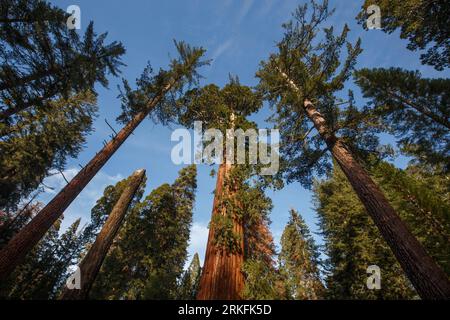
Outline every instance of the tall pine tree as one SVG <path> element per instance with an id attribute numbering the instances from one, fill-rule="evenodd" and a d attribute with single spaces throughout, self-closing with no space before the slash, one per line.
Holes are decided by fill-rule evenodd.
<path id="1" fill-rule="evenodd" d="M 70 30 L 66 23 L 70 15 L 46 1 L 36 0 L 27 1 L 19 0 L 4 0 L 0 6 L 0 41 L 2 50 L 0 50 L 0 118 L 3 122 L 14 123 L 20 118 L 14 120 L 14 115 L 25 110 L 32 112 L 38 109 L 46 109 L 49 101 L 55 98 L 67 98 L 74 93 L 89 91 L 94 91 L 94 84 L 99 83 L 105 86 L 108 84 L 107 74 L 118 75 L 121 64 L 120 57 L 124 54 L 125 50 L 121 43 L 113 42 L 109 44 L 105 44 L 106 34 L 96 35 L 91 21 L 82 39 L 75 30 Z"/>
<path id="2" fill-rule="evenodd" d="M 33 219 L 30 223 L 17 234 L 0 252 L 0 279 L 7 277 L 14 269 L 70 204 L 132 133 L 137 126 L 149 115 L 158 117 L 163 122 L 169 120 L 178 106 L 173 102 L 182 92 L 184 87 L 197 82 L 198 78 L 197 68 L 208 63 L 200 60 L 204 52 L 203 48 L 193 48 L 182 42 L 175 42 L 180 58 L 171 60 L 170 71 L 160 70 L 157 74 L 153 74 L 150 68 L 146 69 L 138 82 L 138 88 L 133 91 L 125 81 L 125 91 L 122 95 L 124 113 L 118 119 L 126 124 L 90 161 Z"/>
<path id="3" fill-rule="evenodd" d="M 320 26 L 331 14 L 326 0 L 320 5 L 313 1 L 310 12 L 307 5 L 301 6 L 294 12 L 294 21 L 284 24 L 285 35 L 278 45 L 278 52 L 271 55 L 267 62 L 263 62 L 257 75 L 261 80 L 259 87 L 269 101 L 276 105 L 277 113 L 276 119 L 285 141 L 281 148 L 285 161 L 285 176 L 290 180 L 300 181 L 308 187 L 313 172 L 324 173 L 330 166 L 328 150 L 339 165 L 416 289 L 423 298 L 442 298 L 450 296 L 450 282 L 448 278 L 413 235 L 391 205 L 386 197 L 362 165 L 356 150 L 368 142 L 376 146 L 376 137 L 364 117 L 355 122 L 355 115 L 361 115 L 352 104 L 344 113 L 339 107 L 340 103 L 336 96 L 337 92 L 342 90 L 354 67 L 358 55 L 361 51 L 359 39 L 354 46 L 346 40 L 349 28 L 345 25 L 341 33 L 336 36 L 333 27 L 325 28 L 321 39 L 317 38 Z M 347 53 L 341 63 L 341 48 L 347 46 Z M 312 133 L 318 133 L 311 138 L 307 137 Z"/>
<path id="4" fill-rule="evenodd" d="M 291 208 L 289 220 L 283 232 L 281 239 L 281 251 L 279 255 L 279 268 L 286 287 L 287 299 L 310 300 L 323 299 L 325 289 L 321 281 L 320 270 L 319 250 L 305 222 L 299 213 Z"/>

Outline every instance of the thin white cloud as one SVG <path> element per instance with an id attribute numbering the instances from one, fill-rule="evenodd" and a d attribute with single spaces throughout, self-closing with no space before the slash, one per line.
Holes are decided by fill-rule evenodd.
<path id="1" fill-rule="evenodd" d="M 226 50 L 230 48 L 233 43 L 233 39 L 231 38 L 226 41 L 220 44 L 213 53 L 212 55 L 212 59 L 214 63 Z"/>
<path id="2" fill-rule="evenodd" d="M 258 4 L 259 10 L 258 14 L 260 17 L 264 17 L 270 13 L 274 3 L 274 1 L 272 0 L 260 0 L 260 1 Z"/>
<path id="3" fill-rule="evenodd" d="M 238 13 L 237 18 L 237 24 L 239 24 L 245 19 L 251 8 L 253 4 L 254 0 L 245 0 L 242 2 L 244 2 L 241 8 Z"/>
<path id="4" fill-rule="evenodd" d="M 103 194 L 104 189 L 109 185 L 113 185 L 124 178 L 123 174 L 110 175 L 103 171 L 100 171 L 83 190 L 67 209 L 64 211 L 64 218 L 61 230 L 63 230 L 77 219 L 81 217 L 83 218 L 83 223 L 87 223 L 90 218 L 90 212 L 95 203 Z M 43 203 L 47 203 L 67 184 L 62 175 L 58 172 L 52 172 L 52 175 L 44 180 L 44 192 L 39 196 L 37 200 Z M 63 171 L 64 175 L 69 182 L 78 173 L 80 169 L 75 167 L 71 167 Z"/>

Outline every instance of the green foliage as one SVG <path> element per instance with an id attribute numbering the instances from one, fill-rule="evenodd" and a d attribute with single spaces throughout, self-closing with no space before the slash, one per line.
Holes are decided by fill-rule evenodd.
<path id="1" fill-rule="evenodd" d="M 202 121 L 205 130 L 211 128 L 219 129 L 224 135 L 227 129 L 235 128 L 236 129 L 240 128 L 244 130 L 252 126 L 246 118 L 246 117 L 255 112 L 262 106 L 262 100 L 251 88 L 240 84 L 237 78 L 230 77 L 230 82 L 221 89 L 216 84 L 210 84 L 200 88 L 196 88 L 189 90 L 183 98 L 178 101 L 180 108 L 180 112 L 179 123 L 188 127 L 193 127 L 194 121 Z"/>
<path id="2" fill-rule="evenodd" d="M 46 109 L 39 109 L 34 112 L 23 112 L 19 113 L 21 120 L 14 125 L 5 125 L 0 123 L 1 138 L 0 143 L 0 208 L 14 209 L 17 203 L 39 187 L 44 178 L 51 174 L 59 174 L 58 170 L 64 170 L 67 158 L 76 157 L 84 145 L 88 134 L 92 131 L 92 123 L 97 111 L 95 96 L 89 92 L 73 95 L 67 100 L 56 100 L 49 103 Z"/>
<path id="3" fill-rule="evenodd" d="M 278 300 L 282 298 L 279 291 L 280 278 L 277 272 L 274 268 L 268 268 L 264 261 L 251 259 L 244 263 L 243 271 L 246 277 L 243 295 L 244 299 L 249 300 Z"/>
<path id="4" fill-rule="evenodd" d="M 179 282 L 183 274 L 183 267 L 186 259 L 190 228 L 192 221 L 192 211 L 195 199 L 196 181 L 196 166 L 188 166 L 180 171 L 179 176 L 172 185 L 164 184 L 151 192 L 143 201 L 137 204 L 132 208 L 111 249 L 103 264 L 92 290 L 90 297 L 94 299 L 173 299 L 177 296 Z"/>
<path id="5" fill-rule="evenodd" d="M 30 1 L 16 0 L 4 0 L 0 7 L 0 21 L 1 25 L 0 40 L 2 50 L 0 50 L 0 116 L 4 122 L 13 123 L 19 122 L 21 118 L 13 116 L 19 111 L 26 110 L 46 109 L 49 102 L 55 99 L 67 98 L 75 93 L 87 91 L 94 91 L 94 87 L 97 82 L 104 86 L 108 85 L 107 74 L 117 76 L 121 65 L 120 57 L 126 52 L 121 43 L 113 42 L 109 44 L 105 44 L 106 34 L 96 35 L 91 21 L 82 39 L 75 30 L 70 30 L 66 24 L 69 14 L 45 1 L 35 0 Z"/>
<path id="6" fill-rule="evenodd" d="M 301 300 L 312 299 L 321 299 L 324 295 L 324 287 L 321 281 L 319 265 L 320 265 L 318 247 L 311 235 L 308 227 L 303 219 L 293 208 L 290 212 L 290 218 L 283 232 L 281 239 L 281 251 L 279 255 L 279 268 L 283 278 L 288 299 L 297 299 Z"/>
<path id="7" fill-rule="evenodd" d="M 317 183 L 314 189 L 315 195 L 316 210 L 320 220 L 320 227 L 325 239 L 325 252 L 328 258 L 325 264 L 326 270 L 327 298 L 344 299 L 408 299 L 417 297 L 411 285 L 404 275 L 399 265 L 347 181 L 341 171 L 336 168 L 329 179 Z M 448 210 L 449 201 L 448 194 L 448 184 L 445 177 L 425 171 L 417 167 L 411 167 L 404 171 L 383 162 L 374 162 L 370 168 L 371 174 L 384 191 L 390 202 L 413 233 L 435 260 L 449 273 L 448 248 L 450 232 Z M 381 290 L 367 290 L 366 285 L 367 274 L 366 270 L 369 265 L 378 265 L 381 270 Z"/>
<path id="8" fill-rule="evenodd" d="M 245 183 L 239 190 L 237 196 L 241 200 L 243 211 L 242 220 L 244 223 L 244 261 L 243 270 L 245 277 L 245 284 L 243 294 L 243 298 L 251 300 L 278 299 L 282 299 L 284 294 L 279 273 L 275 265 L 274 257 L 276 253 L 273 238 L 269 228 L 270 222 L 269 215 L 272 208 L 272 202 L 264 193 L 262 189 Z"/>
<path id="9" fill-rule="evenodd" d="M 392 33 L 400 28 L 400 38 L 409 40 L 407 47 L 410 50 L 415 50 L 425 51 L 420 57 L 423 64 L 434 66 L 438 70 L 442 70 L 450 66 L 450 34 L 448 26 L 448 18 L 450 15 L 450 10 L 447 1 L 443 0 L 434 1 L 422 0 L 405 0 L 401 1 L 379 0 L 366 0 L 362 6 L 362 11 L 357 18 L 362 25 L 366 28 L 366 23 L 367 15 L 366 10 L 369 5 L 379 5 L 381 12 L 381 26 L 383 31 L 387 33 Z"/>
<path id="10" fill-rule="evenodd" d="M 194 300 L 197 294 L 200 280 L 201 272 L 201 268 L 198 253 L 195 253 L 189 266 L 187 270 L 185 271 L 180 283 L 178 290 L 177 299 L 186 300 Z"/>
<path id="11" fill-rule="evenodd" d="M 80 223 L 80 219 L 76 220 L 63 234 L 59 235 L 60 225 L 62 219 L 59 219 L 49 230 L 44 237 L 26 258 L 24 262 L 0 285 L 0 297 L 11 299 L 56 299 L 58 296 L 70 273 L 68 268 L 78 263 L 82 252 L 95 235 L 92 228 L 88 225 L 83 228 L 79 228 Z M 25 209 L 30 211 L 25 216 L 29 219 L 22 219 L 21 226 L 17 225 L 19 220 L 15 220 L 8 228 L 19 229 L 39 211 L 40 207 L 35 205 Z M 11 231 L 2 230 L 1 239 L 7 234 Z"/>
<path id="12" fill-rule="evenodd" d="M 408 71 L 398 68 L 380 69 L 362 69 L 355 73 L 356 82 L 362 90 L 364 97 L 369 98 L 371 107 L 369 111 L 383 122 L 386 131 L 395 135 L 404 154 L 415 157 L 415 162 L 435 166 L 440 166 L 447 173 L 450 169 L 450 80 L 441 78 L 435 79 L 422 78 L 418 71 Z"/>
<path id="13" fill-rule="evenodd" d="M 214 245 L 228 254 L 238 253 L 242 253 L 240 245 L 242 239 L 239 234 L 234 231 L 233 215 L 227 215 L 217 214 L 212 217 L 209 227 L 210 228 L 214 229 L 214 237 L 213 241 Z M 231 210 L 226 212 L 232 212 Z"/>
<path id="14" fill-rule="evenodd" d="M 181 98 L 185 89 L 198 84 L 199 78 L 198 69 L 203 66 L 209 64 L 209 61 L 200 60 L 206 51 L 202 48 L 192 47 L 182 41 L 179 42 L 175 41 L 175 45 L 177 49 L 179 57 L 171 60 L 168 70 L 160 69 L 156 74 L 149 63 L 142 74 L 136 81 L 137 89 L 132 89 L 128 81 L 123 79 L 123 88 L 119 97 L 122 102 L 122 113 L 117 119 L 118 122 L 123 123 L 129 122 L 133 116 L 142 111 L 147 109 L 149 105 L 156 101 L 157 105 L 150 111 L 150 117 L 155 121 L 159 121 L 164 124 L 170 123 L 176 119 L 180 112 L 177 100 Z M 162 97 L 161 94 L 167 87 L 171 88 Z"/>
<path id="15" fill-rule="evenodd" d="M 280 150 L 283 157 L 281 167 L 283 175 L 289 182 L 298 181 L 305 187 L 312 187 L 313 176 L 324 176 L 331 168 L 331 158 L 326 144 L 321 135 L 317 133 L 307 116 L 303 104 L 306 99 L 312 101 L 315 107 L 325 118 L 329 132 L 323 133 L 327 135 L 334 134 L 341 139 L 357 154 L 361 156 L 373 153 L 382 154 L 376 134 L 379 130 L 376 121 L 354 106 L 353 94 L 349 92 L 348 108 L 343 108 L 343 101 L 336 96 L 344 89 L 344 84 L 350 77 L 361 49 L 359 40 L 353 45 L 346 40 L 349 30 L 347 24 L 339 34 L 335 35 L 333 27 L 323 28 L 322 37 L 318 38 L 323 24 L 334 12 L 328 10 L 328 0 L 319 5 L 313 0 L 310 6 L 306 4 L 299 6 L 293 15 L 293 21 L 283 24 L 284 37 L 278 44 L 278 51 L 270 56 L 267 61 L 262 62 L 256 77 L 260 78 L 258 89 L 277 111 L 272 118 L 281 134 Z M 292 89 L 290 81 L 297 87 L 299 91 Z M 346 46 L 346 53 L 341 52 Z"/>

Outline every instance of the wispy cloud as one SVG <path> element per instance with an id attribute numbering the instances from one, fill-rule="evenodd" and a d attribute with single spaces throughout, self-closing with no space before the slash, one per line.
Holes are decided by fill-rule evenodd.
<path id="1" fill-rule="evenodd" d="M 227 49 L 228 49 L 231 47 L 234 41 L 233 38 L 231 38 L 227 40 L 219 45 L 214 51 L 212 55 L 213 64 Z"/>
<path id="2" fill-rule="evenodd" d="M 244 0 L 241 8 L 238 13 L 236 23 L 239 24 L 245 19 L 251 8 L 254 2 L 254 0 Z"/>
<path id="3" fill-rule="evenodd" d="M 122 174 L 110 175 L 103 171 L 100 171 L 84 189 L 69 207 L 64 211 L 64 218 L 62 226 L 62 230 L 78 218 L 82 217 L 84 223 L 87 223 L 90 217 L 90 212 L 95 203 L 103 194 L 104 189 L 109 185 L 113 185 L 124 178 Z M 54 196 L 58 192 L 67 184 L 64 177 L 68 180 L 69 182 L 81 169 L 74 167 L 63 170 L 64 178 L 60 173 L 58 172 L 51 172 L 54 174 L 44 180 L 44 192 L 39 196 L 37 200 L 44 203 L 48 203 Z"/>

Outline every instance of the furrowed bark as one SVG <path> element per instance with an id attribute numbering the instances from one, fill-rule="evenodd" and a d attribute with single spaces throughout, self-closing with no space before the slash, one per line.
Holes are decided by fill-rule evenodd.
<path id="1" fill-rule="evenodd" d="M 388 244 L 406 274 L 422 299 L 450 299 L 450 282 L 444 271 L 438 266 L 411 232 L 395 211 L 380 189 L 342 141 L 333 134 L 326 125 L 325 119 L 315 108 L 310 101 L 306 100 L 304 105 L 307 115 L 325 141 L 333 156 L 344 173 L 383 237 Z"/>
<path id="2" fill-rule="evenodd" d="M 74 178 L 27 224 L 27 225 L 16 234 L 0 252 L 0 280 L 6 279 L 30 251 L 39 241 L 53 224 L 103 166 L 119 148 L 135 129 L 158 103 L 166 93 L 172 88 L 176 81 L 172 80 L 164 88 L 160 95 L 156 96 L 149 104 L 146 109 L 136 114 L 132 120 L 126 124 L 112 140 L 108 142 Z"/>
<path id="3" fill-rule="evenodd" d="M 66 287 L 60 297 L 63 300 L 78 300 L 87 299 L 90 291 L 103 262 L 114 239 L 122 223 L 131 202 L 134 196 L 142 182 L 145 175 L 145 170 L 141 169 L 134 172 L 127 187 L 125 188 L 116 204 L 114 206 L 109 216 L 97 237 L 94 243 L 82 261 L 79 266 L 80 270 L 80 289 L 70 289 Z"/>
<path id="4" fill-rule="evenodd" d="M 197 298 L 199 300 L 237 300 L 242 298 L 241 294 L 244 287 L 244 277 L 242 272 L 242 268 L 244 261 L 244 231 L 242 222 L 238 221 L 237 219 L 233 219 L 233 230 L 240 238 L 240 252 L 229 252 L 215 245 L 214 240 L 214 229 L 212 225 L 210 226 L 207 245 L 204 265 L 202 271 Z M 219 207 L 223 196 L 224 188 L 224 184 L 232 168 L 232 164 L 222 163 L 219 168 L 217 176 L 216 188 L 213 205 L 212 218 L 216 215 L 223 214 L 221 215 L 233 214 Z"/>
<path id="5" fill-rule="evenodd" d="M 422 299 L 450 299 L 450 281 L 445 273 L 428 254 L 423 247 L 400 218 L 380 189 L 347 147 L 328 127 L 325 119 L 309 100 L 305 99 L 304 104 L 304 110 L 314 126 L 326 143 L 329 149 L 346 176 L 355 192 L 387 243 L 409 279 Z M 278 70 L 295 92 L 299 93 L 300 91 L 296 84 L 282 71 Z"/>

